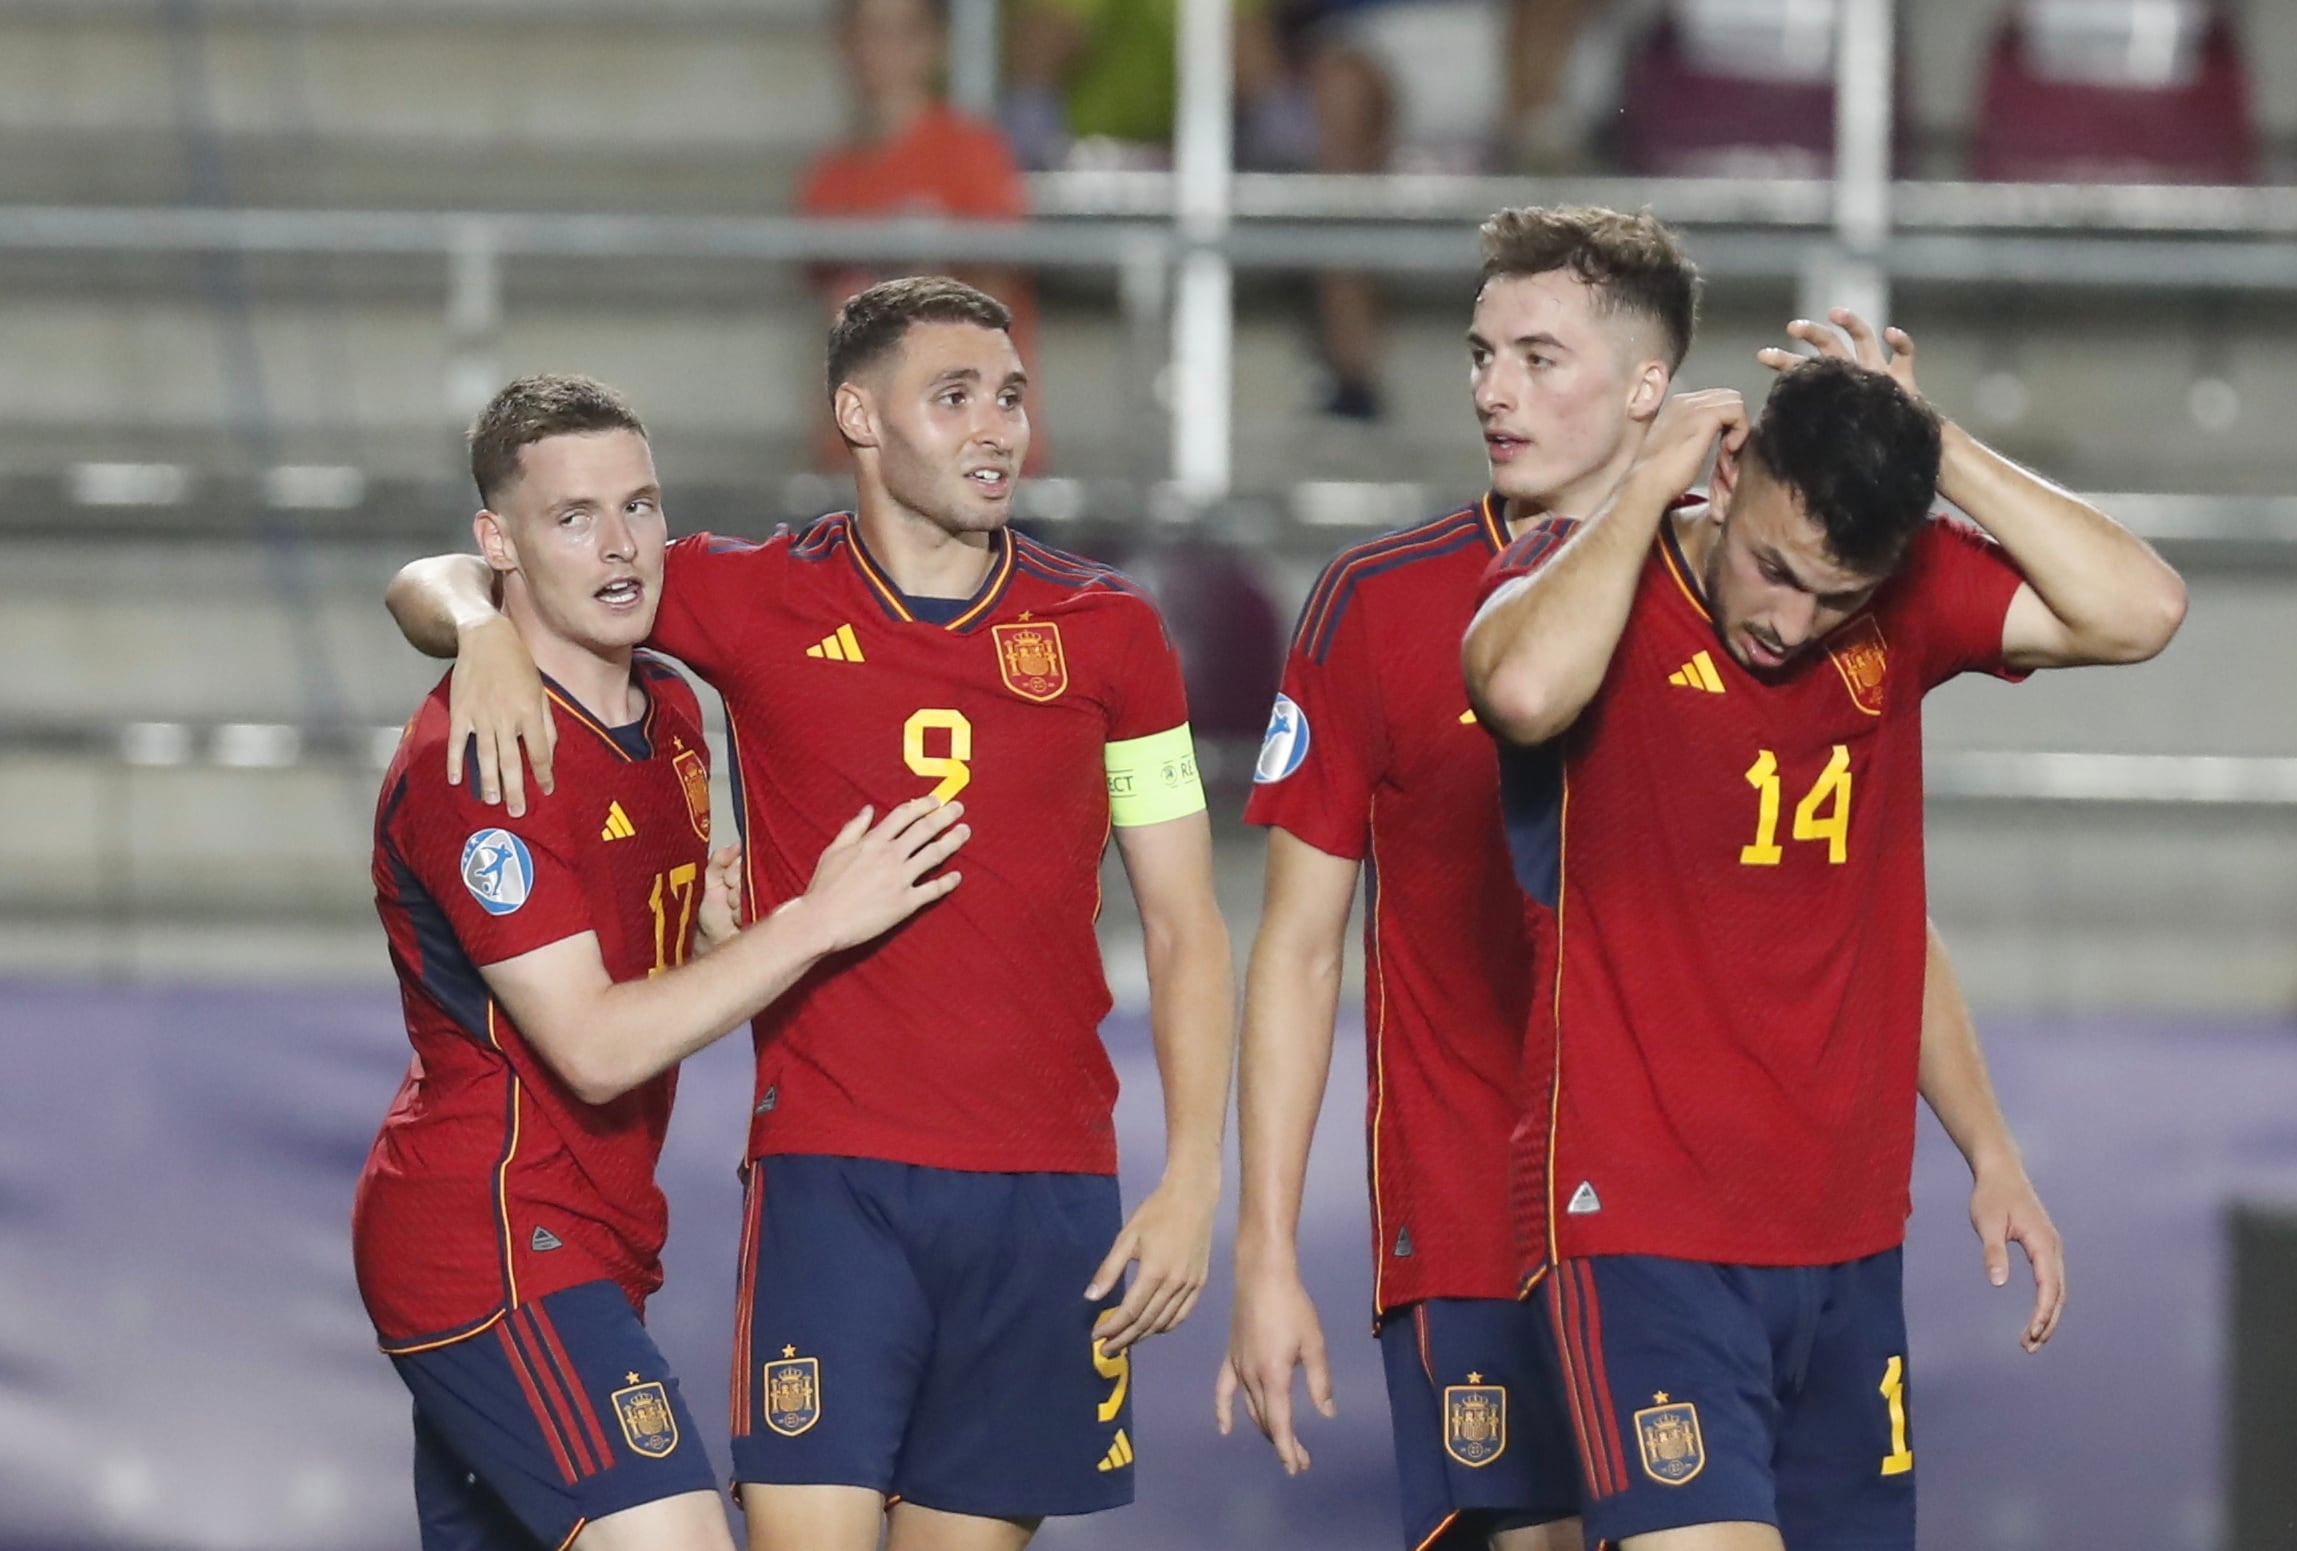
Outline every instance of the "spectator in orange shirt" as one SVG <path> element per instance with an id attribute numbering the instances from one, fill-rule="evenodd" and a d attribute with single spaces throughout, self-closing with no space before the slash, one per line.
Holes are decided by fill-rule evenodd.
<path id="1" fill-rule="evenodd" d="M 796 209 L 813 217 L 934 216 L 964 219 L 1017 220 L 1026 214 L 1026 186 L 997 126 L 953 110 L 940 96 L 946 63 L 946 0 L 839 0 L 836 29 L 854 114 L 852 135 L 818 155 L 801 180 Z M 958 276 L 1003 301 L 1013 311 L 1012 337 L 1025 363 L 1034 366 L 1035 319 L 1031 286 L 1019 268 L 957 270 Z M 846 298 L 889 276 L 857 265 L 824 267 L 815 271 L 816 288 L 832 313 Z M 822 417 L 823 465 L 842 469 L 845 452 Z M 1042 429 L 1033 438 L 1030 468 L 1041 464 Z"/>

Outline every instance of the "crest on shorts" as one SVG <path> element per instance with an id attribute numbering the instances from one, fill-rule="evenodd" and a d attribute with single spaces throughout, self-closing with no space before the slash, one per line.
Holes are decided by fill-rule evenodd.
<path id="1" fill-rule="evenodd" d="M 676 1448 L 679 1438 L 677 1423 L 662 1382 L 650 1381 L 615 1390 L 611 1397 L 625 1440 L 634 1452 L 657 1459 L 668 1455 Z"/>
<path id="2" fill-rule="evenodd" d="M 711 808 L 709 776 L 705 762 L 700 752 L 684 746 L 680 739 L 672 760 L 685 800 L 690 820 L 698 837 L 707 844 L 710 837 L 711 825 Z"/>
<path id="3" fill-rule="evenodd" d="M 1880 715 L 1884 707 L 1884 684 L 1887 665 L 1887 643 L 1874 616 L 1866 613 L 1832 634 L 1827 640 L 1828 653 L 1841 676 L 1854 704 L 1865 714 Z"/>
<path id="4" fill-rule="evenodd" d="M 1007 687 L 1025 698 L 1041 702 L 1050 701 L 1063 693 L 1068 686 L 1065 656 L 1057 624 L 1025 621 L 992 626 L 1000 674 Z"/>
<path id="5" fill-rule="evenodd" d="M 784 1358 L 764 1364 L 765 1422 L 776 1433 L 793 1437 L 803 1434 L 819 1420 L 821 1408 L 820 1371 L 817 1357 L 795 1357 L 793 1348 L 784 1347 Z"/>
<path id="6" fill-rule="evenodd" d="M 1468 1385 L 1447 1386 L 1444 1392 L 1444 1446 L 1448 1456 L 1468 1467 L 1481 1467 L 1499 1458 L 1506 1448 L 1506 1391 L 1504 1386 L 1483 1384 L 1481 1373 L 1470 1373 Z"/>
<path id="7" fill-rule="evenodd" d="M 1665 1392 L 1654 1395 L 1655 1405 L 1636 1411 L 1634 1419 L 1643 1470 L 1654 1480 L 1665 1485 L 1682 1485 L 1698 1475 L 1706 1463 L 1701 1432 L 1695 1405 L 1687 1402 L 1669 1403 Z"/>

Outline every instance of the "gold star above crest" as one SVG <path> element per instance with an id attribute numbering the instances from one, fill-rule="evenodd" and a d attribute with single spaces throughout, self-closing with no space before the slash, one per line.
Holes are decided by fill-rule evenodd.
<path id="1" fill-rule="evenodd" d="M 1654 1393 L 1654 1403 L 1660 1405 L 1664 1405 L 1669 1402 L 1669 1398 L 1666 1392 L 1662 1391 Z"/>
<path id="2" fill-rule="evenodd" d="M 634 1371 L 626 1372 L 625 1380 L 627 1384 L 634 1384 L 638 1383 L 640 1377 L 638 1373 Z"/>
<path id="3" fill-rule="evenodd" d="M 793 1358 L 796 1354 L 794 1345 L 786 1345 L 782 1349 L 782 1354 L 785 1359 Z"/>
<path id="4" fill-rule="evenodd" d="M 1468 1375 L 1468 1381 L 1470 1385 L 1481 1385 L 1483 1381 L 1483 1376 L 1480 1372 L 1472 1371 Z"/>
<path id="5" fill-rule="evenodd" d="M 1017 617 L 1019 622 L 1025 623 L 1030 622 L 1033 618 L 1033 611 L 1028 610 L 1024 610 Z"/>

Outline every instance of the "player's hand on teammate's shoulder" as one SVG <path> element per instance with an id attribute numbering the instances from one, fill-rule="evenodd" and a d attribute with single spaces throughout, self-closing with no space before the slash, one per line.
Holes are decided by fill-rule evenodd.
<path id="1" fill-rule="evenodd" d="M 1309 1398 L 1323 1417 L 1336 1416 L 1326 1342 L 1314 1303 L 1294 1269 L 1249 1271 L 1240 1265 L 1232 1315 L 1229 1347 L 1214 1388 L 1217 1428 L 1225 1437 L 1233 1428 L 1233 1403 L 1240 1393 L 1249 1417 L 1270 1441 L 1288 1476 L 1311 1468 L 1311 1456 L 1294 1429 L 1292 1387 L 1294 1367 L 1302 1369 Z"/>
<path id="2" fill-rule="evenodd" d="M 802 902 L 817 910 L 827 936 L 826 950 L 834 952 L 866 943 L 957 887 L 962 877 L 957 871 L 936 872 L 971 836 L 970 826 L 960 822 L 964 804 L 924 796 L 895 807 L 873 825 L 874 809 L 866 807 L 850 820 L 822 853 Z"/>
<path id="3" fill-rule="evenodd" d="M 1996 1286 L 2006 1285 L 2012 1268 L 2008 1245 L 2016 1243 L 2025 1251 L 2034 1277 L 2035 1297 L 2031 1315 L 2019 1338 L 2023 1349 L 2034 1353 L 2051 1338 L 2061 1318 L 2065 1301 L 2065 1258 L 2063 1240 L 2022 1165 L 2014 1162 L 1977 1172 L 1970 1201 L 1971 1223 L 1980 1237 L 1989 1281 Z"/>
<path id="4" fill-rule="evenodd" d="M 545 795 L 553 790 L 552 759 L 557 733 L 547 694 L 530 652 L 508 619 L 498 617 L 462 632 L 450 682 L 449 784 L 458 784 L 463 777 L 466 745 L 472 749 L 478 794 L 488 804 L 504 802 L 511 817 L 526 813 L 525 774 L 531 765 L 536 787 Z"/>
<path id="5" fill-rule="evenodd" d="M 1787 324 L 1787 335 L 1821 355 L 1833 357 L 1891 376 L 1909 396 L 1919 401 L 1923 398 L 1915 378 L 1915 343 L 1906 331 L 1891 325 L 1878 334 L 1867 320 L 1847 308 L 1831 309 L 1826 323 L 1800 318 Z M 1757 352 L 1758 361 L 1776 371 L 1788 370 L 1811 356 L 1783 347 L 1767 347 Z"/>
<path id="6" fill-rule="evenodd" d="M 1169 1172 L 1129 1218 L 1083 1295 L 1096 1302 L 1120 1281 L 1127 1263 L 1137 1263 L 1133 1279 L 1119 1305 L 1100 1314 L 1094 1334 L 1105 1352 L 1113 1354 L 1147 1336 L 1169 1332 L 1185 1320 L 1194 1308 L 1208 1275 L 1220 1186 L 1217 1170 L 1204 1175 Z"/>
<path id="7" fill-rule="evenodd" d="M 732 938 L 741 927 L 742 846 L 738 843 L 715 850 L 709 858 L 705 872 L 703 896 L 697 915 L 696 954 L 706 953 Z"/>
<path id="8" fill-rule="evenodd" d="M 1733 389 L 1708 389 L 1674 394 L 1663 404 L 1647 435 L 1631 476 L 1650 481 L 1668 499 L 1695 485 L 1718 447 L 1735 455 L 1746 439 L 1750 424 L 1743 395 Z"/>

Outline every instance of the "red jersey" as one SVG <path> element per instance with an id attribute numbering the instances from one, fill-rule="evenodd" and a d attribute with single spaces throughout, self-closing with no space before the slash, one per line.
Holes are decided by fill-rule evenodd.
<path id="1" fill-rule="evenodd" d="M 1246 812 L 1248 822 L 1277 826 L 1320 851 L 1366 863 L 1367 1130 L 1377 1310 L 1384 1312 L 1425 1298 L 1512 1298 L 1517 1271 L 1498 1197 L 1516 1117 L 1518 1068 L 1531 1003 L 1538 949 L 1503 845 L 1498 762 L 1467 706 L 1457 648 L 1475 607 L 1479 578 L 1507 541 L 1497 496 L 1475 506 L 1344 550 L 1322 573 L 1298 625 Z"/>
<path id="2" fill-rule="evenodd" d="M 747 898 L 760 913 L 803 892 L 826 843 L 866 804 L 879 813 L 926 792 L 963 800 L 973 837 L 954 862 L 962 885 L 877 941 L 824 963 L 753 1022 L 757 1067 L 750 1154 L 827 1153 L 974 1171 L 1114 1173 L 1114 1074 L 1097 1032 L 1111 1004 L 1095 933 L 1101 860 L 1112 822 L 1104 748 L 1186 723 L 1180 667 L 1152 603 L 1115 572 L 1004 531 L 994 537 L 990 576 L 971 600 L 905 599 L 867 553 L 853 517 L 841 513 L 759 546 L 700 534 L 670 545 L 654 643 L 684 660 L 725 697 L 746 848 Z"/>
<path id="3" fill-rule="evenodd" d="M 1520 872 L 1559 904 L 1551 1039 L 1526 1048 L 1525 1078 L 1534 1107 L 1521 1138 L 1517 1200 L 1534 1205 L 1528 1241 L 1533 1272 L 1558 1257 L 1643 1253 L 1718 1263 L 1805 1265 L 1846 1262 L 1900 1244 L 1908 1211 L 1926 955 L 1920 700 L 1932 686 L 1969 669 L 2002 674 L 2003 617 L 2021 578 L 1990 540 L 1959 523 L 1930 522 L 1868 607 L 1779 674 L 1758 679 L 1723 649 L 1669 521 L 1645 562 L 1627 624 L 1596 696 L 1569 730 L 1545 747 L 1507 751 L 1510 824 Z M 1492 570 L 1496 581 L 1537 569 L 1573 527 L 1562 520 L 1528 532 Z"/>
<path id="4" fill-rule="evenodd" d="M 363 1300 L 387 1348 L 437 1344 L 481 1330 L 504 1310 L 586 1281 L 614 1278 L 636 1308 L 658 1285 L 668 1213 L 653 1176 L 674 1096 L 674 1070 L 599 1106 L 572 1095 L 492 997 L 478 969 L 592 931 L 611 979 L 633 980 L 684 962 L 704 881 L 710 817 L 707 752 L 693 692 L 668 665 L 641 657 L 636 671 L 649 703 L 644 719 L 610 730 L 552 687 L 558 733 L 553 794 L 530 793 L 528 814 L 515 819 L 444 778 L 449 688 L 442 680 L 410 722 L 381 788 L 372 873 L 415 1056 L 361 1174 L 353 1214 L 354 1259 Z"/>

